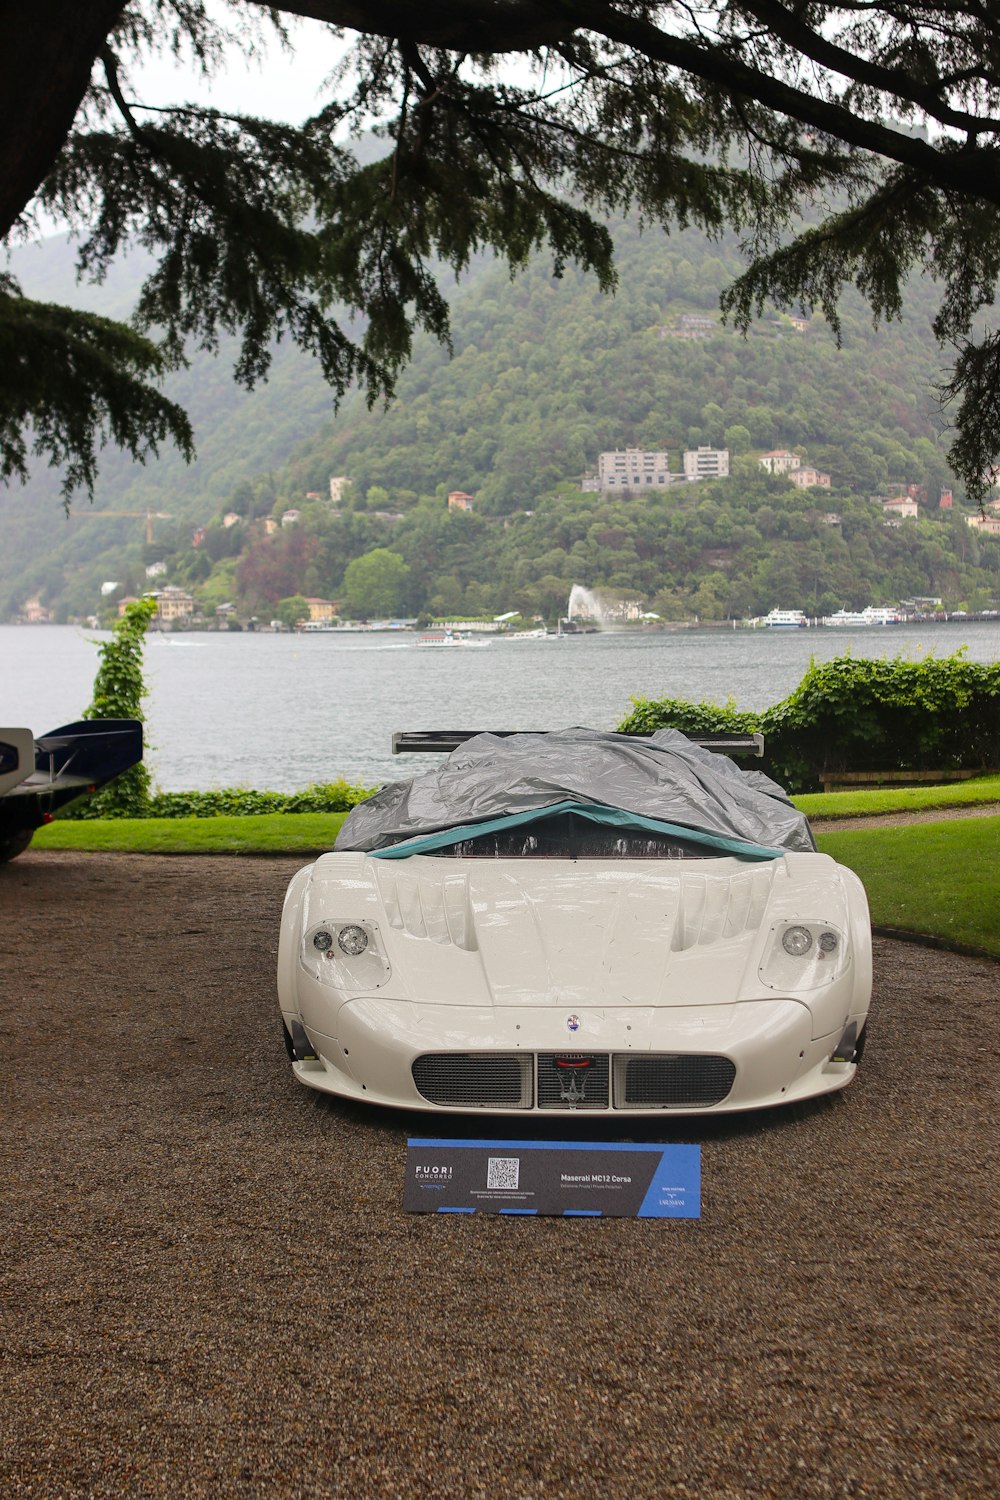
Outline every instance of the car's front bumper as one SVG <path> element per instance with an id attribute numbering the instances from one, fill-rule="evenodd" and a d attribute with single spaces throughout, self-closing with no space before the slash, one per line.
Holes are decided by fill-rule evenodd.
<path id="1" fill-rule="evenodd" d="M 852 1062 L 834 1060 L 845 1026 L 817 1039 L 811 1009 L 794 999 L 758 999 L 708 1007 L 628 1007 L 578 1011 L 569 1030 L 565 1011 L 549 1007 L 463 1007 L 432 1005 L 365 997 L 342 1004 L 336 1018 L 336 1037 L 309 1028 L 308 1036 L 317 1057 L 293 1063 L 299 1081 L 322 1091 L 388 1106 L 454 1112 L 481 1111 L 501 1115 L 714 1113 L 763 1108 L 838 1090 L 849 1084 L 857 1069 Z M 449 1095 L 448 1058 L 475 1060 Z M 717 1083 L 707 1096 L 698 1081 L 686 1088 L 682 1081 L 710 1075 Z M 596 1060 L 573 1081 L 572 1059 Z M 426 1059 L 434 1059 L 437 1084 L 428 1091 Z M 552 1081 L 557 1076 L 565 1082 L 565 1098 Z M 718 1078 L 731 1081 L 719 1098 Z M 512 1071 L 520 1076 L 520 1085 L 511 1092 Z M 491 1082 L 491 1059 L 496 1063 L 496 1080 Z"/>

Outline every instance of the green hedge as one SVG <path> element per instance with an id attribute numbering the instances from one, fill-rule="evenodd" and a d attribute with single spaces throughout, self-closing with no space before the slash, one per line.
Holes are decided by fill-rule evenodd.
<path id="1" fill-rule="evenodd" d="M 141 813 L 141 817 L 171 819 L 190 817 L 243 816 L 272 813 L 326 813 L 346 811 L 372 795 L 372 789 L 353 786 L 341 779 L 331 783 L 311 785 L 300 792 L 285 793 L 247 789 L 227 789 L 169 793 L 163 792 L 152 795 Z M 110 813 L 95 808 L 95 799 L 83 799 L 60 816 L 76 819 L 108 817 Z"/>
<path id="2" fill-rule="evenodd" d="M 647 733 L 661 727 L 675 727 L 686 733 L 721 731 L 763 732 L 765 740 L 764 770 L 795 794 L 819 790 L 823 773 L 846 771 L 941 770 L 1000 767 L 1000 664 L 983 665 L 971 662 L 960 652 L 945 658 L 930 657 L 920 662 L 843 657 L 824 663 L 812 662 L 801 683 L 785 700 L 760 713 L 737 710 L 734 705 L 691 704 L 680 700 L 633 698 L 634 710 L 618 727 L 622 732 Z"/>

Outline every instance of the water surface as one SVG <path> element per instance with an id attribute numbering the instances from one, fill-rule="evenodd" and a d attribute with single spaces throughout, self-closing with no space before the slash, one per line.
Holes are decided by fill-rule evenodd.
<path id="1" fill-rule="evenodd" d="M 153 634 L 146 645 L 148 759 L 157 785 L 164 790 L 240 785 L 289 790 L 340 776 L 368 785 L 428 768 L 430 757 L 393 757 L 389 749 L 393 730 L 430 728 L 537 729 L 579 724 L 612 729 L 629 710 L 631 694 L 724 702 L 731 696 L 740 708 L 764 708 L 788 694 L 801 679 L 811 655 L 823 661 L 837 655 L 922 657 L 967 648 L 970 659 L 987 663 L 1000 660 L 1000 621 L 856 630 L 612 633 L 555 640 L 495 641 L 484 650 L 421 649 L 402 639 L 381 635 Z M 37 734 L 77 718 L 89 702 L 101 634 L 66 626 L 0 627 L 0 721 L 30 726 Z"/>

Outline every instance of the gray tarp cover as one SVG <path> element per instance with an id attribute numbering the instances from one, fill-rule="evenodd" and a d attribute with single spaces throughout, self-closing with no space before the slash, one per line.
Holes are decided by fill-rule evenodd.
<path id="1" fill-rule="evenodd" d="M 334 845 L 340 851 L 376 851 L 437 831 L 545 808 L 568 800 L 611 807 L 657 821 L 786 851 L 812 852 L 815 846 L 806 818 L 793 808 L 782 788 L 760 771 L 744 772 L 728 758 L 695 745 L 677 730 L 663 729 L 644 739 L 580 727 L 543 734 L 525 733 L 502 738 L 486 732 L 466 741 L 431 771 L 389 784 L 350 812 Z"/>

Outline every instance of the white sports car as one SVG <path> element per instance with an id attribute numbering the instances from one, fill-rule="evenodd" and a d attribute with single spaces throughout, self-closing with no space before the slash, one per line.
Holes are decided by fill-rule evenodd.
<path id="1" fill-rule="evenodd" d="M 289 1057 L 300 1082 L 337 1095 L 398 1107 L 511 1115 L 713 1113 L 761 1108 L 842 1089 L 853 1080 L 862 1051 L 871 989 L 871 933 L 865 891 L 855 874 L 816 851 L 808 825 L 774 782 L 669 729 L 644 739 L 581 729 L 544 734 L 434 733 L 396 736 L 399 750 L 455 748 L 431 773 L 384 787 L 346 819 L 335 849 L 298 873 L 287 888 L 279 942 L 278 991 Z M 753 737 L 728 737 L 720 747 L 747 753 Z"/>

